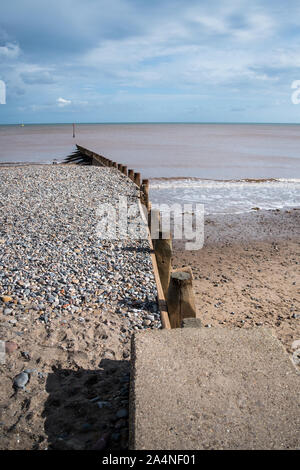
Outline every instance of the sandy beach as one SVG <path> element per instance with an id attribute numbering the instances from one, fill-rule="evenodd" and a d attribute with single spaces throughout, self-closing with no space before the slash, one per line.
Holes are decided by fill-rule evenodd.
<path id="1" fill-rule="evenodd" d="M 194 290 L 196 298 L 197 314 L 205 327 L 230 327 L 247 328 L 255 326 L 263 326 L 271 328 L 291 355 L 293 342 L 300 339 L 300 215 L 300 209 L 291 210 L 259 211 L 241 215 L 211 216 L 205 219 L 205 245 L 200 251 L 186 251 L 182 242 L 173 241 L 174 251 L 173 263 L 174 267 L 191 266 L 194 274 Z"/>

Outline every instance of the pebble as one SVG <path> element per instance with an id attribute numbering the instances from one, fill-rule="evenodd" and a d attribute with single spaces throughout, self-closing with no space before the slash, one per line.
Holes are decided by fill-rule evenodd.
<path id="1" fill-rule="evenodd" d="M 101 408 L 107 407 L 111 407 L 111 404 L 107 401 L 98 401 L 96 402 L 98 407 L 98 408 L 103 409 Z"/>
<path id="2" fill-rule="evenodd" d="M 27 373 L 26 372 L 22 372 L 16 376 L 15 377 L 13 381 L 13 387 L 16 388 L 24 389 L 29 379 L 29 377 Z"/>
<path id="3" fill-rule="evenodd" d="M 28 352 L 24 351 L 22 351 L 21 354 L 26 360 L 30 360 L 30 356 Z"/>
<path id="4" fill-rule="evenodd" d="M 292 350 L 299 349 L 300 349 L 300 340 L 296 340 L 292 343 L 291 348 Z"/>
<path id="5" fill-rule="evenodd" d="M 123 408 L 117 411 L 119 412 L 116 413 L 116 417 L 117 419 L 126 418 L 128 417 L 128 410 L 125 408 Z"/>
<path id="6" fill-rule="evenodd" d="M 120 440 L 121 434 L 119 433 L 114 433 L 111 435 L 111 439 L 116 442 Z"/>
<path id="7" fill-rule="evenodd" d="M 7 308 L 5 308 L 3 312 L 4 315 L 10 315 L 13 311 L 13 309 Z"/>
<path id="8" fill-rule="evenodd" d="M 6 353 L 10 355 L 11 354 L 19 348 L 17 347 L 19 347 L 17 343 L 11 341 L 7 341 L 6 343 L 5 341 L 5 349 Z"/>
<path id="9" fill-rule="evenodd" d="M 150 323 L 151 322 L 155 321 L 155 317 L 152 315 L 147 315 L 146 317 L 149 321 L 150 319 Z"/>

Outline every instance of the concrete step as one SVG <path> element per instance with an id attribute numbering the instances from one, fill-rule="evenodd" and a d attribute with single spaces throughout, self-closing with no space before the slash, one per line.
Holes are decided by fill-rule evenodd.
<path id="1" fill-rule="evenodd" d="M 132 363 L 130 413 L 130 448 L 151 450 L 244 449 L 291 449 L 300 448 L 300 375 L 279 341 L 266 329 L 185 328 L 181 329 L 138 332 L 132 340 Z"/>

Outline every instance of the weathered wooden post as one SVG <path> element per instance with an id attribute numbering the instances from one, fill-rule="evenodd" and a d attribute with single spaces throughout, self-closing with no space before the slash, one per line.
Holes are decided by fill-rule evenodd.
<path id="1" fill-rule="evenodd" d="M 151 225 L 151 216 L 152 204 L 149 200 L 148 205 L 148 226 L 150 229 Z"/>
<path id="2" fill-rule="evenodd" d="M 181 326 L 183 318 L 196 318 L 196 313 L 195 300 L 192 285 L 192 281 L 193 277 L 191 267 L 187 267 L 185 268 L 177 269 L 171 272 L 169 286 L 167 296 L 167 303 L 171 328 L 178 328 Z"/>
<path id="3" fill-rule="evenodd" d="M 133 182 L 134 180 L 134 170 L 132 169 L 128 169 L 128 176 Z"/>
<path id="4" fill-rule="evenodd" d="M 160 226 L 160 211 L 156 209 L 154 209 L 149 211 L 148 220 L 148 226 L 149 224 L 151 238 L 153 243 L 154 240 L 159 238 Z"/>
<path id="5" fill-rule="evenodd" d="M 134 181 L 136 185 L 140 187 L 141 183 L 140 180 L 141 182 L 141 177 L 140 173 L 136 172 L 134 174 Z"/>
<path id="6" fill-rule="evenodd" d="M 143 194 L 142 199 L 143 197 L 143 202 L 149 212 L 149 180 L 147 179 L 143 179 L 142 182 L 141 189 Z"/>
<path id="7" fill-rule="evenodd" d="M 119 164 L 118 162 L 117 167 L 119 171 L 122 171 L 122 164 Z"/>
<path id="8" fill-rule="evenodd" d="M 123 165 L 122 166 L 122 172 L 126 177 L 127 175 L 127 166 Z"/>
<path id="9" fill-rule="evenodd" d="M 117 168 L 117 163 L 116 162 L 112 162 L 112 167 Z"/>
<path id="10" fill-rule="evenodd" d="M 158 270 L 165 299 L 167 299 L 168 288 L 169 286 L 171 268 L 172 246 L 172 242 L 170 233 L 163 232 L 159 231 L 159 238 L 153 240 L 153 246 L 157 262 Z"/>

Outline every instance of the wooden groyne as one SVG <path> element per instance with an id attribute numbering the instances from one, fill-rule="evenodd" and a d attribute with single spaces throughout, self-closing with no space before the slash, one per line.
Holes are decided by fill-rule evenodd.
<path id="1" fill-rule="evenodd" d="M 131 169 L 121 163 L 116 162 L 82 146 L 76 145 L 77 149 L 74 153 L 65 159 L 65 163 L 72 163 L 108 167 L 114 168 L 130 179 L 138 188 L 140 200 L 139 205 L 141 216 L 147 227 L 153 269 L 157 290 L 157 297 L 161 318 L 162 328 L 168 329 L 181 327 L 182 323 L 185 318 L 196 318 L 196 313 L 194 297 L 192 287 L 192 282 L 193 278 L 191 268 L 189 267 L 177 270 L 172 270 L 171 260 L 172 256 L 172 246 L 171 235 L 167 235 L 159 231 L 160 221 L 160 214 L 155 211 L 151 211 L 151 203 L 149 199 L 149 179 L 141 179 L 141 174 Z M 151 228 L 157 224 L 158 232 L 158 238 L 151 239 Z M 148 216 L 147 220 L 142 205 L 146 208 Z"/>

